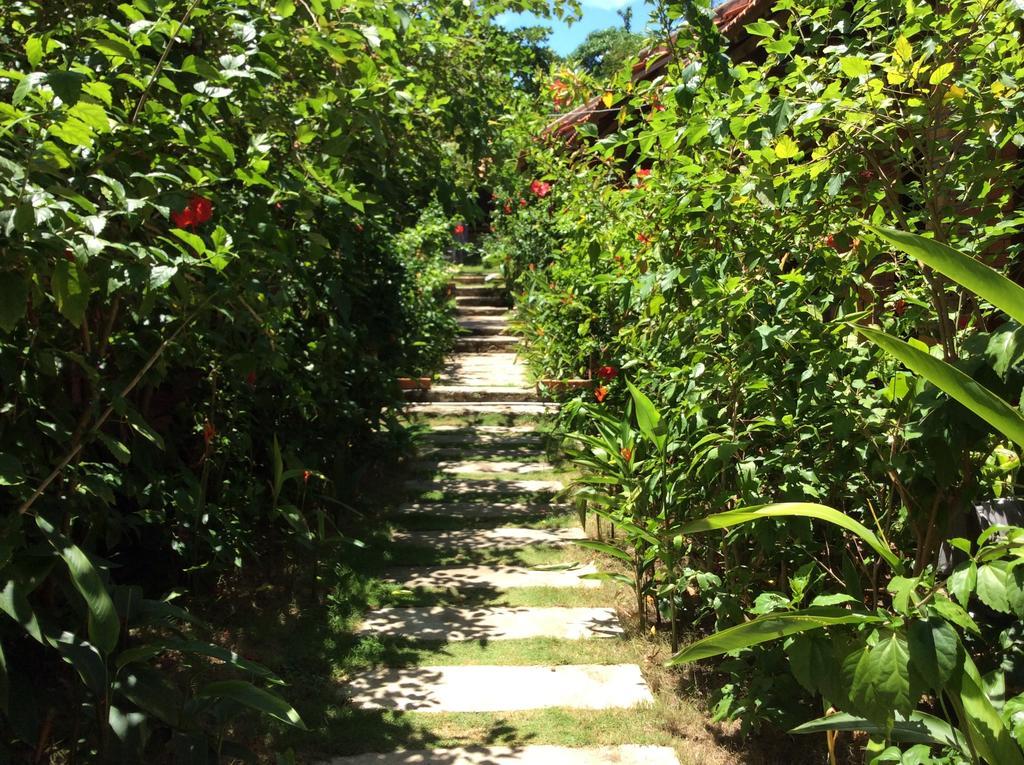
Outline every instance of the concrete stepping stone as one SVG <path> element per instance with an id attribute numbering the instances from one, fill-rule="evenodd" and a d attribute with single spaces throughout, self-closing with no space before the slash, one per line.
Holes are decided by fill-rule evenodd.
<path id="1" fill-rule="evenodd" d="M 507 495 L 530 494 L 548 494 L 560 492 L 564 489 L 564 483 L 555 480 L 477 479 L 442 479 L 434 481 L 422 480 L 409 480 L 404 485 L 409 491 L 420 492 L 441 492 L 447 495 L 470 494 L 488 494 Z"/>
<path id="2" fill-rule="evenodd" d="M 519 345 L 520 337 L 513 335 L 495 334 L 493 335 L 474 335 L 459 337 L 456 341 L 456 350 L 473 352 L 488 351 L 506 351 Z"/>
<path id="3" fill-rule="evenodd" d="M 424 400 L 435 402 L 505 401 L 535 402 L 537 398 L 535 390 L 523 387 L 506 386 L 442 385 L 434 386 L 425 393 Z"/>
<path id="4" fill-rule="evenodd" d="M 653 698 L 637 664 L 615 665 L 517 666 L 434 666 L 372 670 L 356 674 L 349 678 L 344 687 L 351 702 L 360 708 L 426 712 L 502 712 L 556 707 L 584 709 L 628 708 L 653 703 Z"/>
<path id="5" fill-rule="evenodd" d="M 560 405 L 552 403 L 495 402 L 418 402 L 405 405 L 405 412 L 426 416 L 468 416 L 483 415 L 538 416 L 557 413 Z"/>
<path id="6" fill-rule="evenodd" d="M 423 588 L 440 589 L 454 588 L 503 590 L 507 589 L 537 587 L 568 588 L 576 587 L 595 588 L 602 586 L 600 580 L 580 578 L 585 575 L 598 572 L 596 566 L 588 564 L 565 569 L 539 569 L 515 566 L 414 567 L 392 568 L 383 576 L 384 580 L 407 589 Z"/>
<path id="7" fill-rule="evenodd" d="M 575 748 L 546 745 L 529 745 L 520 747 L 475 747 L 363 754 L 352 756 L 334 758 L 319 765 L 680 765 L 674 750 L 669 747 L 626 745 L 609 747 Z"/>
<path id="8" fill-rule="evenodd" d="M 428 470 L 453 475 L 480 473 L 505 473 L 526 474 L 542 472 L 551 472 L 554 468 L 549 462 L 528 462 L 512 460 L 446 461 L 436 461 L 422 460 L 412 464 L 414 469 L 424 471 Z"/>
<path id="9" fill-rule="evenodd" d="M 422 641 L 460 642 L 482 640 L 509 640 L 547 637 L 556 639 L 573 640 L 620 637 L 624 634 L 613 608 L 577 608 L 555 607 L 548 608 L 506 607 L 467 609 L 440 607 L 422 607 L 418 608 L 384 608 L 370 612 L 357 630 L 357 634 L 387 635 Z"/>
<path id="10" fill-rule="evenodd" d="M 485 306 L 500 307 L 504 310 L 508 310 L 508 304 L 504 297 L 499 294 L 460 294 L 457 290 L 455 298 L 457 307 L 468 306 Z"/>
<path id="11" fill-rule="evenodd" d="M 507 305 L 497 306 L 484 306 L 462 305 L 456 307 L 456 312 L 458 316 L 484 316 L 506 314 L 510 313 L 510 309 Z"/>
<path id="12" fill-rule="evenodd" d="M 587 538 L 585 531 L 578 527 L 546 530 L 514 527 L 501 527 L 492 529 L 473 529 L 422 531 L 397 531 L 392 533 L 391 541 L 401 544 L 432 547 L 446 550 L 459 549 L 517 549 L 535 545 L 542 545 L 562 547 Z"/>
<path id="13" fill-rule="evenodd" d="M 442 502 L 424 502 L 405 505 L 395 510 L 391 515 L 396 517 L 407 516 L 426 516 L 469 519 L 503 519 L 528 518 L 568 512 L 570 507 L 561 505 L 526 503 L 480 502 L 448 503 Z"/>

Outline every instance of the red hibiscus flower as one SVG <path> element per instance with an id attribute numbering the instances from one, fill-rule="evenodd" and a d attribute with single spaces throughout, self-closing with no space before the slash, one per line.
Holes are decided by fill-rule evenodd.
<path id="1" fill-rule="evenodd" d="M 460 223 L 455 226 L 453 230 L 455 235 L 462 235 L 465 231 L 464 225 Z"/>
<path id="2" fill-rule="evenodd" d="M 608 394 L 608 389 L 604 386 L 598 386 L 594 391 L 594 397 L 598 403 L 602 403 L 606 398 Z"/>
<path id="3" fill-rule="evenodd" d="M 526 199 L 524 198 L 520 198 L 519 203 L 520 207 L 524 207 L 528 204 Z"/>
<path id="4" fill-rule="evenodd" d="M 599 379 L 607 381 L 615 378 L 618 374 L 618 370 L 612 365 L 603 365 L 597 371 L 597 375 Z"/>
<path id="5" fill-rule="evenodd" d="M 194 229 L 212 218 L 212 204 L 210 200 L 199 196 L 193 196 L 183 210 L 171 214 L 172 221 L 177 228 L 190 228 Z"/>
<path id="6" fill-rule="evenodd" d="M 197 225 L 191 207 L 187 207 L 183 210 L 178 212 L 173 212 L 170 216 L 175 227 L 184 229 L 193 228 Z"/>
<path id="7" fill-rule="evenodd" d="M 830 234 L 825 237 L 824 242 L 827 246 L 835 250 L 838 250 L 836 239 L 833 234 Z"/>
<path id="8" fill-rule="evenodd" d="M 632 450 L 628 447 L 625 447 L 620 450 L 620 454 L 623 458 L 626 462 L 631 461 L 633 454 Z"/>
<path id="9" fill-rule="evenodd" d="M 643 244 L 648 245 L 652 242 L 652 239 L 648 236 L 642 233 L 638 233 L 636 236 L 637 241 Z"/>
<path id="10" fill-rule="evenodd" d="M 503 206 L 503 210 L 506 215 L 507 215 L 512 213 L 512 209 L 511 204 L 507 203 Z"/>
<path id="11" fill-rule="evenodd" d="M 651 176 L 651 170 L 648 168 L 641 168 L 637 170 L 636 174 L 638 178 L 645 178 Z"/>
<path id="12" fill-rule="evenodd" d="M 531 192 L 537 196 L 543 198 L 551 191 L 551 184 L 541 181 L 536 180 L 531 183 L 530 188 Z"/>

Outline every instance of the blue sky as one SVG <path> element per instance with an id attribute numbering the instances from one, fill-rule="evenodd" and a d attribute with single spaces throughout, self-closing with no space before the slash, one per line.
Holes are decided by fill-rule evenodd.
<path id="1" fill-rule="evenodd" d="M 539 25 L 552 28 L 553 32 L 549 39 L 549 44 L 559 55 L 565 55 L 573 51 L 584 39 L 589 32 L 614 26 L 622 26 L 622 21 L 615 11 L 629 7 L 633 8 L 632 27 L 633 31 L 642 33 L 645 29 L 652 7 L 642 0 L 582 0 L 582 19 L 570 26 L 556 19 L 544 19 L 529 13 L 504 13 L 497 17 L 497 22 L 502 26 L 509 29 L 525 26 Z"/>

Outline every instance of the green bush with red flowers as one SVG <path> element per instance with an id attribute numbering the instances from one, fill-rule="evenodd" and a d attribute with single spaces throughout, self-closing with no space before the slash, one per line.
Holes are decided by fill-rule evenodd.
<path id="1" fill-rule="evenodd" d="M 506 4 L 391 3 L 325 0 L 131 0 L 127 2 L 11 0 L 0 11 L 0 500 L 5 509 L 0 528 L 0 760 L 47 757 L 77 762 L 220 761 L 232 751 L 224 739 L 239 711 L 251 708 L 292 727 L 304 724 L 278 690 L 274 673 L 197 637 L 212 631 L 166 598 L 182 592 L 213 594 L 219 581 L 244 572 L 248 581 L 271 580 L 287 561 L 314 560 L 360 528 L 351 507 L 401 441 L 399 376 L 434 372 L 455 334 L 445 288 L 454 221 L 473 218 L 479 169 L 498 134 L 489 117 L 517 101 L 515 72 L 533 60 L 521 41 L 488 23 Z"/>
<path id="2" fill-rule="evenodd" d="M 966 289 L 909 259 L 868 227 L 886 226 L 938 239 L 1020 281 L 1023 243 L 1020 204 L 1024 175 L 1024 64 L 1019 3 L 853 2 L 778 0 L 770 14 L 745 26 L 755 52 L 735 62 L 701 2 L 668 6 L 688 19 L 673 41 L 674 59 L 654 78 L 636 81 L 626 70 L 607 88 L 617 113 L 608 133 L 581 122 L 572 141 L 542 134 L 547 103 L 517 124 L 523 153 L 507 168 L 502 193 L 530 198 L 528 206 L 499 218 L 490 251 L 503 261 L 530 347 L 527 355 L 537 374 L 572 376 L 612 365 L 618 372 L 600 403 L 590 391 L 562 411 L 562 425 L 582 446 L 580 495 L 620 525 L 618 556 L 632 569 L 640 619 L 663 624 L 678 647 L 684 634 L 718 631 L 703 656 L 728 653 L 715 667 L 715 716 L 739 719 L 747 731 L 765 724 L 789 728 L 831 706 L 852 714 L 846 728 L 870 731 L 876 761 L 1018 761 L 1024 693 L 1020 535 L 994 541 L 971 526 L 975 504 L 1019 492 L 1020 450 L 974 414 L 864 340 L 855 328 L 872 324 L 953 365 L 1016 407 L 1024 384 L 1024 329 Z M 988 694 L 977 692 L 965 712 L 962 692 L 918 682 L 921 623 L 953 629 L 966 653 L 949 660 L 962 671 L 976 663 Z M 783 625 L 807 606 L 875 612 L 882 621 L 824 627 L 820 637 L 751 644 L 729 640 L 742 625 Z M 753 523 L 713 517 L 724 511 L 795 501 L 827 504 L 883 541 L 875 550 L 856 531 L 781 512 Z M 895 722 L 911 713 L 936 716 L 970 734 L 972 740 L 909 742 Z M 552 183 L 544 202 L 527 196 L 537 178 Z M 960 567 L 937 573 L 940 547 Z M 997 732 L 998 747 L 971 727 L 976 723 Z M 877 549 L 889 550 L 900 562 L 894 567 Z M 804 732 L 829 730 L 820 720 Z"/>

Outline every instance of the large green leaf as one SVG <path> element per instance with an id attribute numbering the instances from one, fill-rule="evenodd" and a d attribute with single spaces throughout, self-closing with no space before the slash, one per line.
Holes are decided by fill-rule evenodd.
<path id="1" fill-rule="evenodd" d="M 680 534 L 688 534 L 729 527 L 769 517 L 801 517 L 822 520 L 832 523 L 857 535 L 889 563 L 897 572 L 902 571 L 903 565 L 899 558 L 872 532 L 857 521 L 833 508 L 815 503 L 789 502 L 748 507 L 711 515 L 682 525 L 674 530 Z"/>
<path id="2" fill-rule="evenodd" d="M 1004 724 L 998 712 L 984 692 L 984 686 L 979 672 L 971 657 L 962 652 L 963 659 L 951 674 L 948 685 L 962 714 L 968 734 L 974 749 L 989 765 L 1024 765 L 1024 755 Z"/>
<path id="3" fill-rule="evenodd" d="M 921 743 L 942 746 L 950 746 L 964 753 L 968 752 L 967 743 L 962 734 L 944 720 L 920 711 L 914 711 L 907 718 L 897 714 L 895 722 L 888 734 L 891 740 L 901 743 Z M 883 736 L 887 734 L 886 727 L 863 718 L 840 712 L 813 720 L 793 728 L 790 732 L 800 734 L 815 734 L 830 731 L 863 731 L 875 736 Z"/>
<path id="4" fill-rule="evenodd" d="M 891 724 L 896 713 L 906 716 L 915 708 L 919 697 L 919 688 L 914 688 L 911 679 L 910 654 L 906 639 L 898 633 L 889 632 L 872 645 L 865 645 L 859 653 L 854 671 L 850 692 L 856 707 L 870 719 Z"/>
<path id="5" fill-rule="evenodd" d="M 1020 446 L 1024 446 L 1024 417 L 1007 402 L 953 366 L 877 329 L 854 325 L 856 330 L 884 350 L 897 358 L 906 366 L 958 401 Z"/>
<path id="6" fill-rule="evenodd" d="M 891 244 L 975 293 L 1024 325 L 1024 289 L 987 265 L 940 242 L 917 235 L 888 228 L 869 226 L 872 231 Z"/>
<path id="7" fill-rule="evenodd" d="M 834 625 L 874 623 L 882 621 L 881 617 L 836 607 L 815 607 L 797 611 L 770 614 L 721 631 L 687 646 L 673 656 L 668 663 L 672 665 L 687 663 L 756 645 L 790 635 Z"/>
<path id="8" fill-rule="evenodd" d="M 196 694 L 199 698 L 229 699 L 249 708 L 259 711 L 295 727 L 305 730 L 306 726 L 297 712 L 288 702 L 279 695 L 257 687 L 248 682 L 239 680 L 228 680 L 209 683 Z"/>
<path id="9" fill-rule="evenodd" d="M 642 433 L 658 447 L 659 451 L 665 451 L 666 439 L 661 416 L 652 402 L 646 395 L 627 380 L 626 383 L 634 403 L 638 425 Z"/>
<path id="10" fill-rule="evenodd" d="M 576 545 L 584 548 L 591 549 L 616 558 L 625 562 L 631 565 L 633 560 L 629 553 L 608 543 L 596 540 L 580 540 L 575 542 Z"/>
<path id="11" fill-rule="evenodd" d="M 88 557 L 80 548 L 73 544 L 42 517 L 37 516 L 37 524 L 63 559 L 68 568 L 72 582 L 84 599 L 88 610 L 88 631 L 91 643 L 104 654 L 109 654 L 116 648 L 120 634 L 120 622 L 112 600 L 98 572 Z"/>

